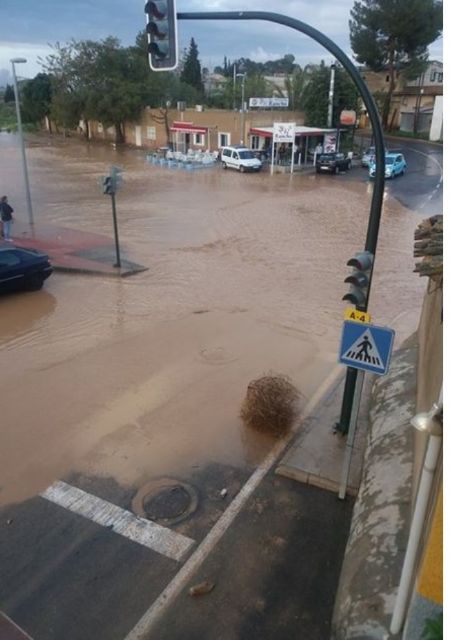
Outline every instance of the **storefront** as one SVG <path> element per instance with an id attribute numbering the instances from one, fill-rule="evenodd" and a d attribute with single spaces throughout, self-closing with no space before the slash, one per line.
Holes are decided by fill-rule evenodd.
<path id="1" fill-rule="evenodd" d="M 275 144 L 274 152 L 275 164 L 291 164 L 292 152 L 294 151 L 294 164 L 297 166 L 304 166 L 315 163 L 315 156 L 317 152 L 331 152 L 336 150 L 337 134 L 337 129 L 325 129 L 314 127 L 310 127 L 297 125 L 295 128 L 295 135 L 294 150 L 292 148 L 292 143 Z M 251 127 L 249 133 L 250 138 L 249 143 L 252 148 L 268 158 L 272 156 L 273 127 Z"/>
<path id="2" fill-rule="evenodd" d="M 170 128 L 172 145 L 174 151 L 180 151 L 183 153 L 187 153 L 189 149 L 196 150 L 210 149 L 210 136 L 208 127 L 199 126 L 190 122 L 178 121 L 174 121 Z"/>

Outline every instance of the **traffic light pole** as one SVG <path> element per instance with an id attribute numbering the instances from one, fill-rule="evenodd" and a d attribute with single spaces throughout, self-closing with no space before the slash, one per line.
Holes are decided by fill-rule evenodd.
<path id="1" fill-rule="evenodd" d="M 343 51 L 331 40 L 319 31 L 312 27 L 298 20 L 277 13 L 253 11 L 244 11 L 240 12 L 200 12 L 178 13 L 177 18 L 181 20 L 262 20 L 277 23 L 291 28 L 308 36 L 326 48 L 342 65 L 348 73 L 359 91 L 366 108 L 372 128 L 375 148 L 376 171 L 365 244 L 365 250 L 370 252 L 375 259 L 383 201 L 383 197 L 385 177 L 385 150 L 382 130 L 377 108 L 374 100 L 357 69 Z M 358 370 L 348 367 L 346 377 L 340 419 L 335 428 L 345 435 L 348 430 L 351 416 Z M 368 285 L 365 304 L 356 308 L 361 311 L 367 312 L 372 278 L 371 273 Z"/>
<path id="2" fill-rule="evenodd" d="M 113 218 L 114 234 L 115 242 L 116 258 L 116 262 L 113 266 L 117 268 L 121 268 L 121 260 L 120 255 L 119 240 L 117 220 L 116 210 L 115 191 L 110 194 L 111 196 L 112 210 Z"/>

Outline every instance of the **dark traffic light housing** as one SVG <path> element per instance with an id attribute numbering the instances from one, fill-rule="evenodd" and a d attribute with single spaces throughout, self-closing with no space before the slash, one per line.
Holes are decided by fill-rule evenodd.
<path id="1" fill-rule="evenodd" d="M 175 0 L 148 0 L 145 5 L 145 11 L 147 18 L 147 23 L 146 30 L 148 38 L 148 43 L 149 63 L 152 70 L 157 71 L 172 70 L 176 68 L 178 64 L 178 45 L 176 4 Z"/>
<path id="2" fill-rule="evenodd" d="M 367 298 L 374 258 L 373 254 L 368 251 L 364 251 L 357 254 L 347 262 L 347 265 L 353 268 L 352 274 L 345 279 L 345 282 L 350 284 L 350 290 L 342 299 L 353 304 L 359 309 L 367 311 Z"/>
<path id="3" fill-rule="evenodd" d="M 114 192 L 114 187 L 113 180 L 111 176 L 103 176 L 102 181 L 103 193 L 107 195 L 112 195 Z"/>

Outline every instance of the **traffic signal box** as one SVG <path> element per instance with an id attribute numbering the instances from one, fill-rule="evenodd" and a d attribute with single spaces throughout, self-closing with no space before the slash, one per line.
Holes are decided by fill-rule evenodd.
<path id="1" fill-rule="evenodd" d="M 114 189 L 113 180 L 111 176 L 104 176 L 102 179 L 103 194 L 111 195 L 114 193 Z"/>
<path id="2" fill-rule="evenodd" d="M 374 256 L 368 251 L 364 251 L 357 254 L 347 262 L 347 265 L 353 268 L 352 274 L 345 279 L 345 282 L 350 284 L 350 290 L 342 299 L 353 304 L 359 309 L 365 311 L 367 310 L 367 306 L 368 290 L 370 282 Z"/>
<path id="3" fill-rule="evenodd" d="M 148 0 L 145 5 L 145 11 L 147 18 L 147 25 L 146 30 L 148 38 L 148 43 L 149 63 L 152 70 L 157 71 L 172 70 L 176 68 L 178 64 L 178 49 L 177 26 L 176 4 L 175 0 Z"/>

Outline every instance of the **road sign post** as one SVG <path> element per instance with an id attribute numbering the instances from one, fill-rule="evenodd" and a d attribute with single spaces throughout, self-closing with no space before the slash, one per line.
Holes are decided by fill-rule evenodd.
<path id="1" fill-rule="evenodd" d="M 338 496 L 341 500 L 345 499 L 348 482 L 356 432 L 360 405 L 365 372 L 360 370 L 357 373 L 353 404 L 345 450 Z"/>
<path id="2" fill-rule="evenodd" d="M 365 372 L 370 372 L 380 375 L 384 375 L 388 372 L 395 333 L 392 329 L 368 324 L 362 322 L 344 320 L 339 356 L 339 362 L 353 368 L 356 374 L 356 381 L 350 418 L 339 492 L 339 499 L 345 498 L 356 431 Z"/>

